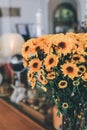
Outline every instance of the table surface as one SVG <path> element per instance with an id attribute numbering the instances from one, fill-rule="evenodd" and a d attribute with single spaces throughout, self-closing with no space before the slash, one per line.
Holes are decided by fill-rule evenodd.
<path id="1" fill-rule="evenodd" d="M 12 106 L 10 105 L 2 99 L 0 99 L 0 130 L 45 130 L 45 129 L 35 122 L 26 116 L 22 113 Z"/>

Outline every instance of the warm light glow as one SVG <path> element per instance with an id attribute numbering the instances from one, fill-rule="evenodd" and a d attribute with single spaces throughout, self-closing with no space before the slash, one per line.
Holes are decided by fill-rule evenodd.
<path id="1" fill-rule="evenodd" d="M 1 50 L 0 48 L 1 54 L 2 57 L 7 57 L 11 56 L 15 54 L 20 54 L 21 53 L 21 49 L 24 42 L 24 40 L 20 34 L 16 33 L 7 33 L 9 34 L 5 34 L 1 36 L 0 44 L 2 44 L 0 46 Z"/>

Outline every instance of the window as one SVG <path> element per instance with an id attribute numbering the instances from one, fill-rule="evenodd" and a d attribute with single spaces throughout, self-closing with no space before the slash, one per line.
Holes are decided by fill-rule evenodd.
<path id="1" fill-rule="evenodd" d="M 0 17 L 10 17 L 8 16 L 12 17 L 15 17 L 20 16 L 20 8 L 11 8 L 4 7 L 0 8 Z"/>

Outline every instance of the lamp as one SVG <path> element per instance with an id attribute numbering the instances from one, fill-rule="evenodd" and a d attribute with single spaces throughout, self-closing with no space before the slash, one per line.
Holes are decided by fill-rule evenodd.
<path id="1" fill-rule="evenodd" d="M 19 65 L 18 66 L 16 65 L 19 64 L 21 63 L 18 63 L 17 62 L 19 62 L 17 58 L 17 56 L 19 55 L 21 54 L 21 49 L 24 42 L 25 42 L 23 38 L 20 34 L 16 33 L 6 33 L 8 34 L 3 34 L 0 38 L 0 62 L 3 63 L 7 71 L 8 71 L 9 69 L 11 74 L 9 75 L 13 75 L 13 71 L 14 73 L 15 71 L 12 67 L 13 63 L 16 62 L 17 64 L 16 64 L 13 65 L 16 66 L 17 70 L 17 75 L 19 75 L 19 70 L 20 72 L 21 67 L 20 69 Z M 22 65 L 22 60 L 21 62 Z M 18 76 L 18 78 L 19 77 L 21 76 Z M 18 54 L 18 55 L 15 55 L 17 54 Z"/>
<path id="2" fill-rule="evenodd" d="M 21 52 L 21 48 L 24 42 L 24 40 L 22 36 L 20 34 L 16 33 L 9 33 L 2 35 L 0 39 L 1 46 L 0 44 L 1 50 L 1 56 L 3 57 L 7 57 L 11 56 L 15 54 L 20 54 Z"/>

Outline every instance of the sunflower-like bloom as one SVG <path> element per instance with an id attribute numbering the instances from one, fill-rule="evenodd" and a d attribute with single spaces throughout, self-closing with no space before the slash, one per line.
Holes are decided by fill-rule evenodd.
<path id="1" fill-rule="evenodd" d="M 78 68 L 78 72 L 81 72 L 79 73 L 84 74 L 86 71 L 86 67 L 84 65 L 80 65 Z"/>
<path id="2" fill-rule="evenodd" d="M 83 112 L 80 112 L 77 117 L 80 119 L 81 119 L 84 114 Z"/>
<path id="3" fill-rule="evenodd" d="M 56 73 L 52 71 L 50 72 L 46 75 L 46 78 L 51 80 L 55 79 Z"/>
<path id="4" fill-rule="evenodd" d="M 38 72 L 39 73 L 43 75 L 45 75 L 44 69 L 41 68 Z"/>
<path id="5" fill-rule="evenodd" d="M 67 109 L 69 107 L 67 102 L 64 102 L 62 105 L 63 108 Z"/>
<path id="6" fill-rule="evenodd" d="M 44 53 L 49 53 L 50 51 L 50 50 L 52 43 L 50 39 L 53 35 L 49 34 L 49 35 L 40 36 L 38 39 L 40 46 L 41 44 L 41 49 L 42 49 Z"/>
<path id="7" fill-rule="evenodd" d="M 57 35 L 59 34 L 55 35 L 53 38 L 53 42 L 52 40 L 53 44 L 59 49 L 56 51 L 59 51 L 59 53 L 61 53 L 65 55 L 68 53 L 70 53 L 71 49 L 72 50 L 75 43 L 75 40 L 71 37 L 66 36 L 68 35 L 61 35 L 63 34 Z M 57 52 L 57 53 L 58 53 L 58 52 Z"/>
<path id="8" fill-rule="evenodd" d="M 66 63 L 62 65 L 61 64 L 61 69 L 65 77 L 67 74 L 69 78 L 70 77 L 72 80 L 73 78 L 78 76 L 78 70 L 77 66 L 73 63 L 69 63 L 71 62 L 67 63 L 69 62 Z"/>
<path id="9" fill-rule="evenodd" d="M 84 50 L 85 44 L 87 41 L 87 34 L 86 36 L 84 32 L 84 34 L 80 33 L 78 33 L 78 35 L 77 33 L 75 38 L 76 40 L 75 47 L 75 51 L 79 53 L 80 54 L 84 54 Z"/>
<path id="10" fill-rule="evenodd" d="M 35 88 L 36 83 L 36 79 L 34 75 L 34 73 L 29 70 L 27 74 L 27 79 L 33 90 L 34 86 Z"/>
<path id="11" fill-rule="evenodd" d="M 87 57 L 87 41 L 84 46 L 84 55 L 86 55 Z"/>
<path id="12" fill-rule="evenodd" d="M 83 80 L 86 81 L 87 81 L 87 72 L 85 73 L 84 74 L 82 77 Z"/>
<path id="13" fill-rule="evenodd" d="M 72 62 L 74 63 L 78 63 L 85 62 L 85 60 L 83 56 L 79 54 L 74 54 L 72 58 Z"/>
<path id="14" fill-rule="evenodd" d="M 23 65 L 24 67 L 28 67 L 28 61 L 24 59 L 23 60 Z"/>
<path id="15" fill-rule="evenodd" d="M 32 90 L 35 86 L 36 85 L 36 81 L 37 81 L 35 77 L 34 78 L 33 77 L 30 83 L 30 84 L 32 88 Z"/>
<path id="16" fill-rule="evenodd" d="M 25 44 L 23 44 L 22 51 L 22 56 L 26 59 L 28 59 L 30 56 L 30 47 L 28 42 L 25 42 Z"/>
<path id="17" fill-rule="evenodd" d="M 35 47 L 34 48 L 34 43 L 36 43 L 37 39 L 36 38 L 32 38 L 28 40 L 24 43 L 26 44 L 23 44 L 22 51 L 22 55 L 25 59 L 29 59 L 30 58 L 33 51 Z"/>
<path id="18" fill-rule="evenodd" d="M 42 83 L 44 85 L 48 84 L 47 83 L 47 81 L 45 77 L 45 76 L 40 73 L 38 73 L 38 81 Z"/>
<path id="19" fill-rule="evenodd" d="M 31 83 L 33 80 L 35 76 L 34 77 L 34 73 L 29 70 L 27 74 L 27 79 L 30 84 L 31 84 Z"/>
<path id="20" fill-rule="evenodd" d="M 33 59 L 32 59 L 29 64 L 30 70 L 30 71 L 35 72 L 36 72 L 41 68 L 42 62 L 37 58 Z"/>
<path id="21" fill-rule="evenodd" d="M 58 63 L 58 57 L 55 55 L 51 53 L 48 55 L 47 56 L 44 60 L 44 64 L 43 62 L 44 66 L 45 64 L 46 70 L 50 70 L 52 67 L 56 67 Z"/>
<path id="22" fill-rule="evenodd" d="M 72 32 L 68 32 L 67 31 L 66 36 L 71 37 L 74 39 L 76 38 L 76 34 Z"/>
<path id="23" fill-rule="evenodd" d="M 43 51 L 44 49 L 44 47 L 43 42 L 42 42 L 38 39 L 35 41 L 34 42 L 31 48 L 31 51 L 33 55 L 37 55 L 38 51 Z"/>
<path id="24" fill-rule="evenodd" d="M 74 82 L 73 80 L 73 85 L 76 86 L 77 86 L 81 83 L 77 80 L 75 80 Z"/>
<path id="25" fill-rule="evenodd" d="M 66 80 L 62 80 L 58 83 L 58 87 L 62 89 L 66 88 L 68 85 L 67 81 Z"/>

